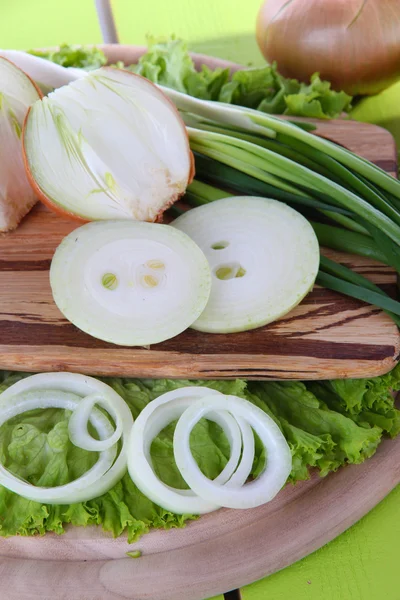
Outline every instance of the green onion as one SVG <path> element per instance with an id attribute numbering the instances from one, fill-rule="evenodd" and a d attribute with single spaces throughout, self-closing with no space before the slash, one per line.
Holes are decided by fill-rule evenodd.
<path id="1" fill-rule="evenodd" d="M 332 210 L 321 210 L 320 212 L 331 219 L 331 220 L 335 221 L 341 225 L 345 228 L 354 232 L 357 232 L 364 235 L 370 235 L 367 229 L 355 221 L 350 217 L 336 212 L 332 212 Z"/>
<path id="2" fill-rule="evenodd" d="M 228 105 L 194 98 L 185 94 L 163 87 L 164 93 L 175 103 L 179 110 L 194 113 L 208 119 L 243 129 L 250 132 L 260 134 L 273 139 L 279 139 L 280 134 L 288 135 L 293 139 L 298 140 L 326 155 L 330 156 L 351 170 L 365 177 L 371 182 L 400 200 L 400 183 L 377 166 L 354 154 L 350 151 L 321 137 L 316 136 L 293 124 L 283 119 L 255 110 L 244 107 Z"/>
<path id="3" fill-rule="evenodd" d="M 366 257 L 381 262 L 386 263 L 386 256 L 378 247 L 371 237 L 325 224 L 310 221 L 319 241 L 320 245 L 336 250 Z"/>
<path id="4" fill-rule="evenodd" d="M 228 190 L 232 190 L 245 195 L 253 195 L 272 198 L 280 200 L 289 204 L 298 204 L 319 210 L 327 210 L 346 215 L 351 216 L 351 212 L 326 202 L 321 202 L 310 195 L 304 195 L 303 191 L 296 190 L 296 193 L 291 193 L 269 184 L 234 168 L 202 154 L 194 152 L 195 158 L 197 175 L 203 179 L 210 181 L 218 186 Z M 191 186 L 187 188 L 190 190 Z"/>
<path id="5" fill-rule="evenodd" d="M 321 255 L 320 260 L 320 270 L 318 275 L 317 282 L 332 290 L 337 291 L 355 298 L 380 307 L 389 315 L 396 324 L 400 327 L 400 320 L 397 311 L 400 307 L 400 303 L 390 298 L 382 289 L 360 274 L 353 271 L 344 266 Z M 381 306 L 379 298 L 366 295 L 368 291 L 383 297 L 385 302 L 389 309 L 384 306 Z M 358 291 L 353 289 L 358 287 Z M 386 300 L 390 300 L 388 305 Z M 342 284 L 339 290 L 340 282 Z M 363 297 L 359 297 L 362 293 Z"/>
<path id="6" fill-rule="evenodd" d="M 196 179 L 188 186 L 185 198 L 185 200 L 187 195 L 195 196 L 200 199 L 202 204 L 214 201 L 222 198 L 231 196 L 232 195 L 222 190 Z"/>
<path id="7" fill-rule="evenodd" d="M 332 157 L 317 150 L 297 140 L 293 140 L 290 136 L 284 135 L 279 137 L 283 143 L 290 144 L 293 151 L 296 150 L 298 154 L 307 156 L 309 160 L 322 164 L 328 177 L 333 181 L 338 182 L 352 190 L 380 210 L 398 224 L 400 224 L 400 214 L 392 205 L 380 192 L 378 188 L 369 183 L 362 175 L 355 174 Z"/>
<path id="8" fill-rule="evenodd" d="M 165 92 L 181 111 L 188 128 L 191 148 L 196 158 L 197 177 L 222 188 L 217 190 L 211 186 L 203 187 L 197 183 L 188 189 L 186 200 L 196 206 L 210 202 L 221 197 L 223 190 L 274 198 L 296 206 L 311 222 L 321 244 L 335 249 L 365 256 L 385 263 L 400 272 L 400 183 L 377 166 L 329 140 L 310 134 L 306 127 L 248 108 L 201 100 L 164 88 Z M 345 267 L 322 257 L 318 282 L 327 287 L 382 308 L 400 325 L 400 305 L 367 279 Z M 313 221 L 319 212 L 341 227 Z"/>
<path id="9" fill-rule="evenodd" d="M 246 141 L 234 138 L 221 134 L 188 128 L 192 149 L 227 164 L 269 183 L 288 185 L 281 181 L 287 179 L 294 183 L 307 187 L 332 197 L 333 201 L 337 202 L 372 224 L 385 230 L 388 236 L 400 245 L 400 227 L 387 216 L 349 190 L 306 168 L 285 157 L 278 155 L 271 151 Z M 292 185 L 289 189 L 293 189 Z"/>
<path id="10" fill-rule="evenodd" d="M 395 243 L 387 236 L 385 232 L 374 226 L 364 222 L 366 229 L 367 227 L 372 237 L 377 245 L 385 256 L 385 260 L 383 262 L 395 268 L 398 273 L 400 273 L 400 247 Z"/>

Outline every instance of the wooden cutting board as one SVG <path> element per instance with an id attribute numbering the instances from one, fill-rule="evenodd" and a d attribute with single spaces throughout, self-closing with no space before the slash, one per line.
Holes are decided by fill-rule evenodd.
<path id="1" fill-rule="evenodd" d="M 202 517 L 185 528 L 167 531 L 153 530 L 136 543 L 128 546 L 125 538 L 112 539 L 99 529 L 71 528 L 63 537 L 52 534 L 34 538 L 17 537 L 0 540 L 0 560 L 1 598 L 5 600 L 201 600 L 248 584 L 287 566 L 317 549 L 341 533 L 370 510 L 400 482 L 400 437 L 395 441 L 386 440 L 380 447 L 376 455 L 361 465 L 345 467 L 322 480 L 316 473 L 309 481 L 287 486 L 272 502 L 256 509 L 239 511 L 223 509 Z M 127 558 L 126 551 L 141 550 L 141 558 Z"/>
<path id="2" fill-rule="evenodd" d="M 278 321 L 259 329 L 237 334 L 215 335 L 188 330 L 176 338 L 154 346 L 150 349 L 121 347 L 97 340 L 82 332 L 64 318 L 53 302 L 49 281 L 49 267 L 55 249 L 65 235 L 77 227 L 76 223 L 63 219 L 40 204 L 25 218 L 17 231 L 0 235 L 0 369 L 35 371 L 71 370 L 89 374 L 148 377 L 190 378 L 243 377 L 257 379 L 314 379 L 371 376 L 385 373 L 393 367 L 400 350 L 399 332 L 391 320 L 380 310 L 317 286 L 297 308 Z M 353 122 L 334 121 L 319 123 L 318 132 L 362 155 L 394 175 L 396 169 L 396 154 L 393 139 L 388 132 L 375 126 Z M 366 259 L 327 251 L 327 255 L 341 261 L 392 292 L 395 287 L 395 275 L 391 269 Z"/>
<path id="3" fill-rule="evenodd" d="M 96 528 L 70 528 L 64 536 L 48 534 L 44 537 L 0 539 L 1 598 L 10 600 L 200 600 L 247 584 L 285 567 L 325 544 L 358 520 L 400 482 L 400 443 L 399 439 L 381 443 L 375 456 L 361 465 L 344 468 L 324 479 L 314 474 L 309 481 L 286 487 L 272 502 L 256 509 L 243 511 L 223 510 L 204 516 L 183 529 L 167 531 L 153 530 L 134 545 L 128 545 L 123 536 L 115 540 Z M 65 322 L 53 304 L 48 283 L 48 269 L 54 248 L 75 225 L 56 216 L 38 206 L 16 232 L 0 238 L 0 310 L 1 316 L 0 367 L 25 370 L 70 369 L 89 373 L 149 376 L 252 376 L 256 378 L 296 378 L 370 375 L 389 370 L 399 351 L 399 337 L 396 329 L 380 311 L 318 288 L 290 315 L 266 328 L 240 335 L 208 337 L 192 331 L 149 351 L 118 348 L 92 340 Z M 395 149 L 391 136 L 379 128 L 361 124 L 336 122 L 320 124 L 320 132 L 366 157 L 393 174 L 396 168 Z M 391 290 L 395 282 L 392 270 L 367 260 L 329 253 Z M 113 60 L 134 61 L 142 50 L 131 47 L 107 49 Z M 125 552 L 139 549 L 143 555 L 137 559 L 127 558 Z M 212 66 L 222 61 L 202 60 Z"/>

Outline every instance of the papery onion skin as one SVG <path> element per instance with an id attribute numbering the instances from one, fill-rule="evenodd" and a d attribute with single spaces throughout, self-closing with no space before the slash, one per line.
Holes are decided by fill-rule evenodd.
<path id="1" fill-rule="evenodd" d="M 66 209 L 61 205 L 49 198 L 36 181 L 30 166 L 27 153 L 26 135 L 31 109 L 29 109 L 26 115 L 23 126 L 22 135 L 23 160 L 26 173 L 29 183 L 40 201 L 53 211 L 63 217 L 67 217 L 82 224 L 91 220 Z M 120 71 L 125 75 L 129 75 L 133 77 L 143 79 L 163 96 L 165 100 L 176 114 L 178 120 L 185 134 L 187 142 L 187 149 L 189 160 L 189 166 L 188 177 L 186 187 L 193 181 L 195 174 L 195 163 L 194 156 L 190 148 L 189 139 L 185 125 L 179 112 L 175 105 L 163 92 L 160 88 L 140 75 L 124 69 L 119 69 L 115 67 L 101 67 L 101 71 Z M 162 222 L 164 212 L 174 204 L 185 193 L 185 189 L 183 192 L 178 192 L 169 198 L 153 219 L 146 219 L 151 222 Z"/>
<path id="2" fill-rule="evenodd" d="M 266 0 L 259 11 L 257 22 L 257 41 L 260 49 L 268 62 L 276 61 L 280 72 L 283 76 L 308 81 L 313 73 L 319 72 L 321 77 L 331 82 L 333 89 L 342 90 L 351 95 L 364 94 L 374 94 L 387 87 L 400 76 L 400 4 L 398 0 Z"/>

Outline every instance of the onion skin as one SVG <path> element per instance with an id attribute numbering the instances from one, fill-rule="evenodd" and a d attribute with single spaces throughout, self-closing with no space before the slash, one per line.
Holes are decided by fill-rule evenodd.
<path id="1" fill-rule="evenodd" d="M 83 224 L 89 222 L 89 220 L 65 209 L 60 205 L 52 201 L 43 191 L 37 183 L 30 169 L 27 157 L 25 139 L 26 128 L 28 121 L 31 108 L 29 108 L 23 124 L 22 135 L 22 143 L 23 159 L 26 173 L 29 183 L 40 201 L 53 211 L 62 216 Z M 194 156 L 190 148 L 189 137 L 184 123 L 177 108 L 171 100 L 154 84 L 146 79 L 147 83 L 155 87 L 158 93 L 163 95 L 165 99 L 173 108 L 185 132 L 187 141 L 187 148 L 190 164 L 188 176 L 187 186 L 193 181 L 195 174 L 195 165 Z M 153 222 L 162 222 L 164 212 L 183 196 L 185 192 L 171 197 L 165 204 L 163 208 L 155 217 Z M 112 70 L 122 70 L 124 74 L 128 73 L 134 77 L 138 77 L 144 79 L 142 76 L 129 71 L 112 67 L 103 67 L 103 69 Z M 40 91 L 40 98 L 43 98 L 43 94 Z"/>
<path id="2" fill-rule="evenodd" d="M 257 41 L 260 49 L 268 62 L 276 61 L 280 73 L 284 76 L 308 82 L 312 73 L 319 72 L 322 79 L 330 81 L 334 90 L 342 90 L 351 95 L 363 94 L 367 95 L 376 93 L 387 87 L 400 76 L 400 0 L 266 0 L 259 11 L 257 22 Z"/>

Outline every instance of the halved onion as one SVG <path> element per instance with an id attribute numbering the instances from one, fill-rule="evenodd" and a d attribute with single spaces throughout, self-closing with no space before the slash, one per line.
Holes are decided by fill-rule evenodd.
<path id="1" fill-rule="evenodd" d="M 35 486 L 22 480 L 0 464 L 0 484 L 21 496 L 30 500 L 51 504 L 68 504 L 86 501 L 104 494 L 120 480 L 126 471 L 127 462 L 126 453 L 126 445 L 133 423 L 131 411 L 123 399 L 109 386 L 93 378 L 73 373 L 47 373 L 31 376 L 16 383 L 0 395 L 0 426 L 13 417 L 38 408 L 62 408 L 82 413 L 82 402 L 86 413 L 86 420 L 82 419 L 83 429 L 70 424 L 73 433 L 71 441 L 80 448 L 100 451 L 99 459 L 91 469 L 77 479 L 67 484 L 49 488 Z M 86 428 L 89 420 L 98 433 L 100 440 L 96 440 L 89 435 Z M 113 417 L 116 423 L 116 431 L 106 415 L 94 407 L 97 403 Z M 97 447 L 88 448 L 88 438 L 99 443 Z M 122 446 L 117 458 L 117 442 L 122 439 Z M 86 409 L 90 403 L 90 414 Z M 100 450 L 102 442 L 105 450 Z M 91 398 L 89 402 L 85 402 L 87 398 Z"/>
<path id="2" fill-rule="evenodd" d="M 285 438 L 276 423 L 262 410 L 244 399 L 234 396 L 223 397 L 204 397 L 197 401 L 182 414 L 175 429 L 174 438 L 174 454 L 176 463 L 183 477 L 192 490 L 207 501 L 226 507 L 240 509 L 254 508 L 272 500 L 286 482 L 292 467 L 292 461 L 290 449 Z M 258 435 L 266 450 L 267 462 L 265 469 L 257 479 L 240 487 L 233 485 L 228 481 L 225 486 L 220 486 L 217 482 L 209 480 L 200 470 L 190 450 L 190 434 L 193 428 L 201 418 L 226 410 L 237 419 L 240 418 L 246 421 Z"/>
<path id="3" fill-rule="evenodd" d="M 41 92 L 30 78 L 15 65 L 4 58 L 0 57 L 0 231 L 8 231 L 14 229 L 20 221 L 36 202 L 37 198 L 28 181 L 25 171 L 21 143 L 22 126 L 29 107 L 41 97 Z"/>
<path id="4" fill-rule="evenodd" d="M 58 89 L 33 106 L 28 115 L 24 130 L 24 148 L 27 171 L 33 188 L 42 200 L 55 210 L 81 220 L 130 219 L 154 222 L 184 192 L 194 173 L 193 160 L 184 123 L 172 102 L 154 85 L 144 78 L 130 72 L 109 67 L 102 67 L 86 76 Z"/>
<path id="5" fill-rule="evenodd" d="M 212 273 L 212 286 L 210 298 L 204 311 L 192 327 L 197 330 L 216 333 L 226 333 L 242 331 L 259 327 L 280 318 L 296 306 L 312 288 L 318 271 L 319 263 L 319 247 L 317 238 L 309 222 L 299 213 L 285 204 L 271 199 L 241 196 L 225 198 L 188 211 L 176 219 L 171 225 L 190 236 L 203 251 L 209 262 Z"/>
<path id="6" fill-rule="evenodd" d="M 157 343 L 177 335 L 190 326 L 200 315 L 207 303 L 211 286 L 211 277 L 208 263 L 203 253 L 187 235 L 169 226 L 127 221 L 92 222 L 79 228 L 66 237 L 57 249 L 53 258 L 50 271 L 50 280 L 54 299 L 61 312 L 75 325 L 90 335 L 116 344 L 132 346 L 144 346 Z"/>
<path id="7" fill-rule="evenodd" d="M 166 509 L 178 514 L 202 514 L 216 510 L 219 506 L 195 494 L 190 490 L 182 490 L 168 486 L 158 478 L 152 467 L 150 451 L 152 441 L 168 424 L 177 419 L 197 400 L 204 397 L 213 398 L 223 396 L 217 391 L 209 388 L 197 387 L 184 387 L 164 394 L 148 404 L 139 415 L 135 422 L 130 435 L 128 450 L 128 471 L 133 481 L 142 492 L 154 502 Z M 226 410 L 216 412 L 210 411 L 208 415 L 209 420 L 216 422 L 224 431 L 230 444 L 231 450 L 230 459 L 223 470 L 214 481 L 216 485 L 223 486 L 230 480 L 232 487 L 243 485 L 250 473 L 254 456 L 254 438 L 251 430 L 247 423 L 242 420 L 237 422 Z M 238 468 L 237 468 L 243 446 L 243 454 Z"/>

